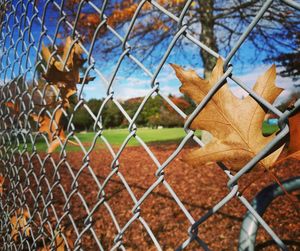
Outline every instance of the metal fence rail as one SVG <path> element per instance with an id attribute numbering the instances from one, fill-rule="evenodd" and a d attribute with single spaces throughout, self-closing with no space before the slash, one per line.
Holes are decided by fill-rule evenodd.
<path id="1" fill-rule="evenodd" d="M 166 96 L 160 90 L 160 84 L 156 79 L 179 38 L 184 37 L 214 57 L 220 56 L 202 43 L 189 32 L 188 25 L 183 20 L 193 0 L 187 0 L 179 16 L 175 16 L 156 1 L 141 0 L 124 36 L 119 34 L 117 30 L 107 24 L 107 18 L 104 14 L 109 1 L 105 0 L 98 4 L 84 0 L 80 1 L 75 23 L 68 23 L 64 9 L 64 1 L 48 0 L 44 3 L 42 12 L 38 10 L 33 0 L 0 1 L 1 33 L 0 77 L 2 82 L 0 86 L 0 169 L 5 179 L 3 186 L 6 190 L 0 197 L 0 244 L 2 250 L 42 250 L 43 246 L 56 250 L 62 241 L 67 249 L 83 250 L 83 244 L 92 239 L 99 250 L 106 250 L 105 238 L 101 237 L 94 227 L 97 221 L 96 212 L 100 208 L 104 208 L 106 220 L 114 225 L 115 231 L 112 250 L 126 250 L 123 237 L 136 221 L 140 223 L 148 238 L 159 251 L 163 249 L 142 214 L 142 205 L 157 187 L 163 185 L 189 222 L 190 228 L 181 230 L 186 232 L 186 240 L 175 249 L 182 250 L 196 243 L 200 248 L 209 249 L 197 231 L 205 221 L 235 197 L 250 211 L 261 225 L 270 235 L 280 248 L 287 250 L 286 246 L 261 217 L 255 211 L 245 197 L 239 194 L 238 180 L 266 155 L 270 154 L 289 132 L 287 120 L 291 113 L 300 107 L 300 99 L 295 104 L 294 109 L 283 113 L 258 95 L 232 74 L 234 66 L 229 63 L 257 23 L 272 4 L 274 0 L 266 0 L 254 19 L 225 59 L 224 77 L 219 81 L 189 117 Z M 226 170 L 228 178 L 228 194 L 204 215 L 194 218 L 168 182 L 164 172 L 189 141 L 193 140 L 201 147 L 205 145 L 189 128 L 192 122 L 226 80 L 231 79 L 250 94 L 256 101 L 280 117 L 280 132 L 264 149 L 235 175 Z M 78 100 L 72 113 L 68 114 L 60 101 L 51 111 L 46 105 L 47 88 L 52 88 L 49 82 L 39 89 L 38 76 L 40 70 L 46 72 L 50 62 L 45 64 L 41 54 L 42 42 L 45 37 L 54 46 L 53 57 L 57 50 L 56 41 L 61 24 L 69 27 L 73 41 L 69 53 L 78 43 L 87 58 L 87 67 L 78 92 Z M 136 122 L 144 107 L 153 94 L 159 95 L 186 121 L 184 127 L 186 134 L 174 152 L 162 164 L 146 143 L 139 137 Z M 139 14 L 146 3 L 152 5 L 175 21 L 178 25 L 177 32 L 157 66 L 155 72 L 151 72 L 139 59 L 131 53 L 132 49 L 129 43 L 129 38 Z M 149 90 L 132 118 L 128 114 L 114 95 L 114 80 L 125 59 L 129 60 L 150 77 Z M 134 136 L 158 168 L 151 173 L 156 180 L 138 199 L 122 172 L 119 162 L 120 157 L 124 155 L 127 143 Z M 68 120 L 65 142 L 60 141 L 62 148 L 58 159 L 53 158 L 52 154 L 40 153 L 35 146 L 39 137 L 44 137 L 45 142 L 50 143 L 47 138 L 37 131 L 37 123 L 30 122 L 30 114 L 37 113 L 37 105 L 39 109 L 39 117 L 45 112 L 51 119 L 51 124 L 55 124 L 55 113 L 61 109 Z M 110 79 L 106 79 L 96 64 L 97 60 L 92 54 L 99 32 L 105 26 L 113 37 L 121 42 L 122 53 Z M 117 152 L 103 134 L 106 129 L 101 123 L 102 110 L 108 102 L 113 102 L 129 123 L 128 136 Z M 119 178 L 121 187 L 127 192 L 133 204 L 130 217 L 125 222 L 116 217 L 105 191 L 115 175 Z M 106 97 L 96 117 L 85 102 L 82 95 L 86 85 L 85 81 L 91 71 L 106 84 Z M 86 5 L 98 13 L 101 21 L 96 30 L 89 48 L 85 48 L 80 41 L 80 34 L 76 28 L 82 9 Z M 82 106 L 93 119 L 95 135 L 92 145 L 87 149 L 76 135 L 72 119 L 75 113 Z M 103 141 L 111 155 L 110 171 L 102 181 L 95 172 L 90 156 L 93 151 L 97 140 Z M 75 171 L 69 162 L 70 156 L 65 148 L 70 138 L 74 139 L 82 150 L 82 162 L 79 169 Z M 85 191 L 80 181 L 83 175 L 88 175 L 95 187 L 95 201 L 86 201 Z M 48 34 L 46 13 L 51 7 L 59 16 L 53 38 Z M 82 207 L 85 212 L 79 225 L 72 210 L 73 206 Z M 300 4 L 290 0 L 281 0 L 282 5 L 288 5 L 300 11 Z M 69 232 L 64 230 L 64 222 L 68 222 L 69 229 L 72 229 L 72 245 L 68 240 Z M 62 175 L 68 175 L 70 189 L 66 189 Z M 40 33 L 36 35 L 32 23 L 39 23 Z M 40 98 L 40 105 L 35 104 L 36 95 Z M 61 94 L 56 92 L 56 100 L 61 100 Z M 14 105 L 11 110 L 7 105 L 8 101 Z M 60 193 L 60 199 L 55 196 Z M 66 67 L 66 58 L 63 63 Z"/>

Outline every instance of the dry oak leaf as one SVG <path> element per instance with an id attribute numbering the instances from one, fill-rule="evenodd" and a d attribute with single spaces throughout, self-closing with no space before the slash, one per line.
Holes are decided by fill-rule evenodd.
<path id="1" fill-rule="evenodd" d="M 4 195 L 3 194 L 3 184 L 5 180 L 5 179 L 1 173 L 0 175 L 0 196 Z"/>
<path id="2" fill-rule="evenodd" d="M 49 83 L 51 83 L 61 90 L 63 96 L 67 98 L 72 95 L 76 93 L 77 90 L 76 85 L 80 80 L 79 75 L 79 68 L 84 64 L 81 57 L 82 51 L 79 45 L 76 42 L 70 52 L 70 50 L 72 43 L 72 39 L 67 36 L 64 48 L 62 58 L 62 62 L 58 60 L 53 56 L 51 58 L 51 53 L 48 47 L 46 47 L 43 43 L 41 52 L 44 59 L 49 65 L 47 71 L 43 76 Z M 70 70 L 65 72 L 63 63 L 66 61 L 66 66 Z M 70 55 L 67 60 L 68 53 Z"/>
<path id="3" fill-rule="evenodd" d="M 51 56 L 52 53 L 50 52 L 49 48 L 42 44 L 42 50 L 41 50 L 43 58 L 48 64 L 49 62 L 49 66 L 55 66 L 57 70 L 61 71 L 62 73 L 65 69 L 64 68 L 64 63 L 66 60 L 66 67 L 71 68 L 73 68 L 80 65 L 81 67 L 83 61 L 82 56 L 83 51 L 79 44 L 75 43 L 74 44 L 72 48 L 71 50 L 71 48 L 73 41 L 70 37 L 67 37 L 65 43 L 63 50 L 63 53 L 61 57 L 62 61 L 56 59 L 53 55 Z M 68 55 L 68 60 L 67 58 Z"/>
<path id="4" fill-rule="evenodd" d="M 51 153 L 55 151 L 56 148 L 60 146 L 60 142 L 64 143 L 66 139 L 66 137 L 63 129 L 61 125 L 62 109 L 60 109 L 55 112 L 54 118 L 52 124 L 49 116 L 44 114 L 39 116 L 35 114 L 30 114 L 34 121 L 39 123 L 39 132 L 48 134 L 48 139 L 50 143 L 50 144 L 47 150 L 47 153 Z M 74 145 L 78 146 L 78 144 L 77 143 L 70 140 L 68 140 L 68 142 Z"/>
<path id="5" fill-rule="evenodd" d="M 77 89 L 76 84 L 83 83 L 83 78 L 80 78 L 80 69 L 86 61 L 82 58 L 83 51 L 79 44 L 74 42 L 70 37 L 67 37 L 64 46 L 62 58 L 62 62 L 58 60 L 53 56 L 51 58 L 51 53 L 48 47 L 46 47 L 43 43 L 41 52 L 44 59 L 49 65 L 47 72 L 43 76 L 44 79 L 58 88 L 61 92 L 62 99 L 65 100 L 76 93 Z M 90 81 L 92 81 L 96 78 L 87 76 L 84 82 L 86 84 Z M 66 62 L 66 65 L 69 71 L 65 71 L 63 62 Z"/>
<path id="6" fill-rule="evenodd" d="M 224 84 L 218 91 L 204 108 L 193 121 L 191 125 L 192 130 L 199 129 L 208 131 L 215 137 L 209 143 L 202 148 L 191 152 L 186 156 L 185 160 L 192 165 L 200 165 L 215 162 L 222 162 L 227 165 L 230 170 L 238 171 L 270 142 L 276 136 L 274 135 L 265 138 L 262 134 L 262 123 L 264 119 L 266 111 L 253 99 L 249 96 L 243 99 L 237 98 L 229 89 L 228 84 Z M 182 93 L 187 95 L 199 104 L 211 89 L 223 75 L 223 60 L 219 58 L 208 80 L 201 79 L 194 70 L 185 70 L 177 65 L 172 65 L 182 85 L 180 89 Z M 277 96 L 281 93 L 282 89 L 275 86 L 276 70 L 274 65 L 260 77 L 259 77 L 253 89 L 255 92 L 270 103 L 273 103 Z M 259 162 L 258 166 L 266 168 L 271 167 L 278 157 L 283 147 L 277 150 Z"/>
<path id="7" fill-rule="evenodd" d="M 23 212 L 22 214 L 22 210 L 18 210 L 16 215 L 12 217 L 11 217 L 10 221 L 12 229 L 11 232 L 11 237 L 16 241 L 19 234 L 17 233 L 21 232 L 21 234 L 24 234 L 25 232 L 25 236 L 30 236 L 30 229 L 32 229 L 28 226 L 27 225 L 27 219 L 29 218 L 29 214 L 27 210 L 23 210 Z"/>

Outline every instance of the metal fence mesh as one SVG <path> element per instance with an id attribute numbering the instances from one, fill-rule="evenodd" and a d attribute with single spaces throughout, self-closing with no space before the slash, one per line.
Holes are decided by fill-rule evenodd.
<path id="1" fill-rule="evenodd" d="M 91 1 L 81 0 L 74 23 L 68 22 L 64 10 L 64 1 L 49 0 L 43 3 L 43 11 L 38 10 L 35 1 L 26 0 L 14 1 L 7 0 L 0 3 L 1 9 L 1 57 L 0 115 L 1 119 L 0 142 L 0 169 L 5 180 L 0 201 L 0 241 L 2 250 L 37 250 L 58 249 L 63 241 L 65 248 L 77 250 L 99 249 L 126 250 L 123 237 L 130 228 L 140 227 L 147 238 L 158 250 L 163 250 L 160 243 L 143 215 L 143 205 L 158 186 L 163 186 L 188 221 L 190 227 L 181 231 L 186 233 L 186 240 L 175 248 L 181 250 L 189 247 L 209 249 L 197 230 L 214 214 L 235 197 L 248 209 L 252 212 L 280 248 L 286 249 L 285 245 L 262 218 L 253 210 L 246 198 L 239 194 L 238 180 L 247 172 L 252 169 L 259 160 L 272 152 L 274 147 L 290 132 L 286 121 L 292 112 L 300 106 L 299 99 L 295 104 L 295 109 L 283 113 L 263 99 L 232 74 L 233 68 L 230 61 L 262 16 L 272 4 L 272 0 L 266 1 L 253 20 L 225 59 L 225 71 L 224 76 L 197 107 L 189 117 L 174 104 L 170 98 L 161 92 L 157 77 L 176 43 L 183 36 L 196 45 L 205 50 L 213 57 L 219 57 L 218 53 L 213 51 L 201 42 L 189 32 L 189 26 L 183 20 L 193 0 L 187 0 L 179 16 L 175 16 L 156 1 L 141 0 L 124 35 L 119 34 L 117 30 L 110 26 L 104 13 L 107 7 L 108 1 L 95 4 Z M 235 176 L 225 169 L 228 179 L 228 193 L 204 215 L 195 218 L 190 214 L 189 210 L 180 199 L 165 176 L 165 170 L 191 139 L 201 147 L 205 145 L 189 128 L 191 123 L 222 85 L 225 79 L 231 79 L 244 89 L 259 103 L 279 116 L 281 129 L 274 140 L 267 146 L 239 172 Z M 47 92 L 52 88 L 50 82 L 40 88 L 38 80 L 38 71 L 47 71 L 48 64 L 44 63 L 41 53 L 42 43 L 45 38 L 54 46 L 53 57 L 57 50 L 56 41 L 61 24 L 67 26 L 73 39 L 72 48 L 79 44 L 87 58 L 87 66 L 82 83 L 92 71 L 106 83 L 106 97 L 97 115 L 92 112 L 85 102 L 82 94 L 87 84 L 78 85 L 76 105 L 71 114 L 65 111 L 61 102 L 51 109 L 46 105 Z M 186 135 L 165 161 L 161 162 L 138 134 L 139 129 L 136 122 L 143 108 L 154 93 L 160 96 L 185 120 L 184 128 Z M 156 68 L 156 72 L 151 72 L 139 59 L 131 53 L 132 48 L 128 41 L 139 14 L 146 2 L 178 23 L 177 31 Z M 119 100 L 114 97 L 114 80 L 125 59 L 129 60 L 151 78 L 148 94 L 144 98 L 134 116 L 130 117 Z M 156 167 L 150 174 L 156 180 L 138 197 L 124 175 L 119 161 L 122 157 L 126 166 L 126 145 L 131 138 L 136 138 Z M 54 158 L 52 154 L 40 153 L 35 145 L 41 138 L 50 145 L 49 139 L 37 131 L 38 123 L 30 122 L 30 113 L 37 113 L 38 107 L 40 117 L 45 112 L 54 124 L 57 111 L 62 110 L 69 123 L 65 131 L 67 140 L 58 142 L 62 148 L 58 158 Z M 96 42 L 99 38 L 98 33 L 104 26 L 113 37 L 119 41 L 123 52 L 120 56 L 110 79 L 106 79 L 97 67 L 97 59 L 92 54 Z M 106 129 L 101 122 L 102 111 L 108 102 L 113 102 L 128 122 L 128 136 L 120 148 L 116 150 L 103 134 Z M 85 5 L 97 12 L 103 21 L 97 26 L 90 47 L 86 49 L 80 41 L 80 33 L 75 29 L 82 9 Z M 95 136 L 93 142 L 88 148 L 77 138 L 72 119 L 77 110 L 82 107 L 93 117 Z M 127 193 L 131 214 L 117 217 L 110 204 L 110 200 L 114 195 L 109 187 L 114 177 L 118 177 L 118 189 Z M 102 178 L 95 171 L 91 156 L 97 141 L 102 141 L 111 156 L 111 160 L 103 160 L 111 169 Z M 75 170 L 70 162 L 72 154 L 65 150 L 70 138 L 78 144 L 82 152 L 82 162 L 77 164 L 81 166 Z M 54 36 L 50 36 L 47 31 L 48 21 L 46 15 L 50 8 L 59 15 Z M 106 220 L 101 222 L 103 228 L 111 223 L 115 230 L 102 237 L 95 227 L 101 218 Z M 293 1 L 282 0 L 281 4 L 300 10 L 300 5 Z M 33 23 L 39 23 L 39 34 L 35 34 Z M 89 180 L 90 188 L 81 183 L 83 179 Z M 57 95 L 56 100 L 61 100 L 61 94 L 52 89 Z M 113 239 L 113 243 L 107 243 L 108 235 Z M 8 101 L 14 105 L 12 110 L 7 105 Z M 91 241 L 95 243 L 95 247 L 88 247 Z M 87 194 L 92 194 L 93 200 L 87 198 Z"/>

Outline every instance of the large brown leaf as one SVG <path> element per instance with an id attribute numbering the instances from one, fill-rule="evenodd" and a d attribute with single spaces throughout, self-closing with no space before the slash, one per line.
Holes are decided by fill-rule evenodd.
<path id="1" fill-rule="evenodd" d="M 264 119 L 266 111 L 253 99 L 249 96 L 243 99 L 237 98 L 229 89 L 228 84 L 224 84 L 194 120 L 191 125 L 191 129 L 196 129 L 207 130 L 214 136 L 213 140 L 202 148 L 192 152 L 186 157 L 186 161 L 193 165 L 202 165 L 208 163 L 221 161 L 225 163 L 231 170 L 238 171 L 271 141 L 276 136 L 274 135 L 265 138 L 262 134 L 262 123 Z M 209 79 L 205 80 L 199 77 L 195 71 L 191 70 L 185 70 L 177 65 L 172 65 L 178 77 L 182 84 L 180 91 L 193 99 L 196 103 L 200 103 L 210 90 L 223 75 L 223 61 L 220 57 Z M 256 93 L 272 104 L 282 90 L 275 86 L 276 70 L 273 65 L 265 74 L 259 77 L 253 89 Z M 258 165 L 268 168 L 276 161 L 282 149 L 282 147 L 262 160 Z"/>

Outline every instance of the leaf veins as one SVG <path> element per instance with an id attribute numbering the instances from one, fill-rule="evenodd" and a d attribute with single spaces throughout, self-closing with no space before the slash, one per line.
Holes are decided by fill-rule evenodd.
<path id="1" fill-rule="evenodd" d="M 262 106 L 249 95 L 245 99 L 240 99 L 233 95 L 228 86 L 228 84 L 224 84 L 217 92 L 193 121 L 190 128 L 196 130 L 196 129 L 207 130 L 214 136 L 213 140 L 202 148 L 192 152 L 186 157 L 186 161 L 193 165 L 202 165 L 211 162 L 224 162 L 231 170 L 238 171 L 268 144 L 275 136 L 275 134 L 265 138 L 262 134 L 262 125 L 266 112 Z M 181 67 L 177 65 L 171 65 L 182 84 L 180 91 L 193 99 L 196 103 L 200 103 L 210 90 L 218 81 L 223 75 L 223 60 L 219 58 L 216 65 L 213 70 L 209 79 L 205 80 L 199 77 L 195 71 L 191 70 L 185 70 Z M 274 65 L 259 77 L 253 89 L 255 92 L 270 103 L 274 103 L 273 102 L 283 90 L 275 86 L 276 70 Z M 271 167 L 281 153 L 283 147 L 277 150 L 260 161 L 259 166 L 266 168 Z"/>

